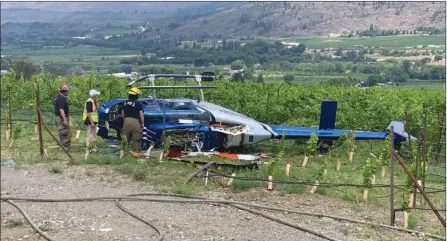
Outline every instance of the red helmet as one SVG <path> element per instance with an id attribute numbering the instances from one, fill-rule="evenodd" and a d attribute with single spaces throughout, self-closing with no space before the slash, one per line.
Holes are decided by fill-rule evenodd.
<path id="1" fill-rule="evenodd" d="M 68 84 L 62 84 L 59 89 L 61 91 L 70 91 L 72 88 L 72 86 Z"/>

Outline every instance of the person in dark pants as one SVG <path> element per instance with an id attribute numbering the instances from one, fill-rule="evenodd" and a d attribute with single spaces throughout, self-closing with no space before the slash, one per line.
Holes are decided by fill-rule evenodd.
<path id="1" fill-rule="evenodd" d="M 139 152 L 140 148 L 142 137 L 143 136 L 142 131 L 144 127 L 144 116 L 142 104 L 138 101 L 138 97 L 140 93 L 138 88 L 132 87 L 128 93 L 129 95 L 122 109 L 122 116 L 124 117 L 124 121 L 123 126 L 122 135 L 126 136 L 129 143 L 132 142 L 133 150 L 135 152 Z"/>
<path id="2" fill-rule="evenodd" d="M 59 141 L 64 147 L 67 151 L 70 149 L 71 139 L 71 132 L 69 122 L 69 107 L 67 99 L 68 92 L 72 89 L 70 85 L 64 84 L 59 87 L 60 94 L 54 101 L 56 120 L 56 125 L 58 129 L 59 135 Z"/>

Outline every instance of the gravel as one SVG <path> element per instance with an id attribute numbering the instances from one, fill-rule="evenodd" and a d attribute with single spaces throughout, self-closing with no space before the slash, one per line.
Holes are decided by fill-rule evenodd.
<path id="1" fill-rule="evenodd" d="M 292 241 L 325 240 L 318 237 L 229 206 L 221 205 L 121 201 L 126 208 L 147 220 L 161 230 L 166 240 L 181 241 L 277 240 Z M 18 202 L 36 224 L 51 236 L 59 240 L 156 240 L 157 234 L 153 229 L 123 212 L 112 202 L 54 203 L 38 203 Z M 155 191 L 144 183 L 133 181 L 129 178 L 110 171 L 106 167 L 78 166 L 65 168 L 62 174 L 51 173 L 46 165 L 33 165 L 21 169 L 1 167 L 1 196 L 45 198 L 67 198 L 105 196 L 114 196 Z M 268 192 L 260 189 L 236 194 L 224 189 L 206 193 L 208 197 L 245 201 L 264 205 L 295 209 L 362 219 L 366 216 L 376 222 L 387 222 L 387 210 L 372 206 L 347 202 L 317 195 L 305 194 L 288 195 L 282 196 L 275 192 Z M 262 211 L 267 214 L 316 231 L 340 240 L 421 240 L 419 236 L 379 228 L 337 221 L 330 218 L 320 218 L 270 211 Z M 20 226 L 11 227 L 7 224 L 8 220 L 24 219 L 16 209 L 7 203 L 1 203 L 1 226 L 2 240 L 42 240 L 26 222 Z M 88 168 L 88 176 L 85 168 Z"/>

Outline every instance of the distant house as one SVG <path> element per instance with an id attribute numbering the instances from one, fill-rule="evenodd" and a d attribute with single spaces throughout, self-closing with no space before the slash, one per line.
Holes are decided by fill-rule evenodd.
<path id="1" fill-rule="evenodd" d="M 281 42 L 284 48 L 291 48 L 299 46 L 299 43 L 293 42 Z"/>
<path id="2" fill-rule="evenodd" d="M 127 74 L 123 72 L 124 73 L 115 73 L 110 75 L 113 76 L 121 78 L 133 79 L 137 77 L 138 75 L 138 73 L 136 72 L 132 72 L 129 74 Z"/>
<path id="3" fill-rule="evenodd" d="M 10 73 L 6 70 L 1 70 L 0 73 L 0 75 L 6 75 Z"/>
<path id="4" fill-rule="evenodd" d="M 86 37 L 71 37 L 74 39 L 86 39 Z"/>
<path id="5" fill-rule="evenodd" d="M 341 37 L 341 34 L 330 33 L 329 36 L 329 38 L 337 38 Z"/>
<path id="6" fill-rule="evenodd" d="M 257 63 L 258 64 L 254 64 L 253 67 L 254 69 L 258 69 L 261 68 L 261 64 Z"/>
<path id="7" fill-rule="evenodd" d="M 423 48 L 423 45 L 418 45 L 415 47 L 419 49 Z"/>

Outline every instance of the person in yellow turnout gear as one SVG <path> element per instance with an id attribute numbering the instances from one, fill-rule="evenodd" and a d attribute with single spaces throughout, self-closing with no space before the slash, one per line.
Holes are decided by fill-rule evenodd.
<path id="1" fill-rule="evenodd" d="M 122 135 L 126 136 L 129 143 L 132 142 L 133 150 L 134 152 L 138 152 L 140 150 L 141 142 L 143 136 L 144 120 L 143 105 L 137 100 L 140 94 L 140 90 L 136 87 L 132 87 L 128 92 L 128 99 L 126 100 L 122 109 L 122 115 L 124 119 L 123 127 L 122 131 Z"/>
<path id="2" fill-rule="evenodd" d="M 100 94 L 100 92 L 96 90 L 92 89 L 89 93 L 90 98 L 87 99 L 84 105 L 83 117 L 84 123 L 87 127 L 87 134 L 86 143 L 87 149 L 91 144 L 94 140 L 95 140 L 97 135 L 98 113 L 97 111 L 98 107 L 97 103 L 97 99 Z"/>

